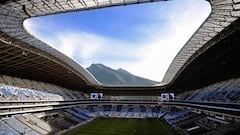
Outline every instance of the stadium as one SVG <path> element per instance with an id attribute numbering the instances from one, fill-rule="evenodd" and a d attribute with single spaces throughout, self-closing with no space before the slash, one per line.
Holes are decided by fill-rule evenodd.
<path id="1" fill-rule="evenodd" d="M 142 4 L 150 2 L 165 2 L 166 0 L 77 0 L 0 0 L 0 104 L 0 135 L 18 135 L 25 134 L 29 135 L 46 134 L 70 134 L 75 131 L 79 134 L 93 135 L 98 134 L 133 134 L 142 135 L 171 134 L 236 134 L 240 129 L 240 62 L 239 64 L 240 56 L 240 37 L 240 0 L 207 0 L 211 6 L 211 12 L 209 16 L 178 53 L 175 57 L 167 71 L 162 82 L 160 84 L 152 86 L 114 86 L 101 84 L 88 72 L 80 65 L 65 55 L 29 34 L 24 28 L 23 21 L 29 18 L 69 12 L 89 10 L 108 7 L 119 6 L 125 6 L 133 4 Z M 91 99 L 90 94 L 94 95 L 95 99 Z"/>

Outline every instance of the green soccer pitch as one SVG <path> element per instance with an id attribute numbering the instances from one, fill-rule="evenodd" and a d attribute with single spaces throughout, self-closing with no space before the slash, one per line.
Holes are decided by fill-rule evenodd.
<path id="1" fill-rule="evenodd" d="M 167 126 L 162 120 L 158 119 L 135 119 L 117 118 L 98 118 L 94 120 L 85 125 L 83 125 L 64 134 L 65 135 L 171 135 L 170 129 Z"/>

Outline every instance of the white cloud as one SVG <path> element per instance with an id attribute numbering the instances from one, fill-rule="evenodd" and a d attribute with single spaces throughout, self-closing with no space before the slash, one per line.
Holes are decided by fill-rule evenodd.
<path id="1" fill-rule="evenodd" d="M 107 65 L 110 64 L 110 67 L 112 62 L 112 61 L 116 62 L 116 58 L 114 61 L 114 58 L 124 57 L 128 57 L 128 59 L 132 59 L 137 58 L 133 52 L 135 48 L 132 47 L 129 43 L 115 39 L 113 39 L 110 37 L 106 37 L 92 33 L 83 32 L 79 31 L 66 31 L 59 33 L 58 32 L 53 36 L 49 36 L 46 34 L 42 34 L 37 29 L 41 29 L 41 25 L 36 24 L 35 22 L 31 22 L 31 20 L 28 20 L 24 22 L 25 28 L 26 26 L 27 31 L 31 31 L 34 35 L 43 41 L 60 51 L 69 57 L 79 62 L 82 66 L 87 67 L 91 64 L 94 63 L 103 63 Z M 103 59 L 104 60 L 99 60 L 99 59 Z"/>
<path id="2" fill-rule="evenodd" d="M 210 7 L 206 6 L 207 3 L 192 2 L 188 1 L 188 5 L 184 6 L 183 8 L 179 8 L 179 4 L 171 10 L 166 17 L 167 22 L 168 30 L 165 36 L 158 31 L 157 30 L 162 28 L 156 28 L 151 31 L 152 35 L 154 35 L 147 44 L 138 51 L 138 55 L 142 57 L 140 61 L 132 62 L 134 63 L 129 63 L 128 67 L 129 71 L 135 74 L 156 80 L 161 81 L 163 78 L 165 73 L 176 55 L 191 36 L 201 24 L 205 18 L 206 18 L 210 11 Z M 157 35 L 162 35 L 162 37 L 158 37 Z"/>
<path id="3" fill-rule="evenodd" d="M 102 45 L 103 41 L 103 39 L 87 33 L 77 32 L 79 33 L 73 32 L 67 32 L 69 33 L 60 34 L 56 37 L 58 38 L 53 40 L 58 41 L 58 43 L 54 44 L 58 49 L 63 51 L 63 53 L 72 58 L 77 57 L 73 55 L 78 55 L 82 58 L 84 59 L 88 59 L 92 57 L 98 50 L 101 45 Z"/>
<path id="4" fill-rule="evenodd" d="M 161 9 L 154 9 L 152 13 L 148 16 L 152 17 L 151 15 L 156 15 L 156 18 L 160 20 L 152 23 L 153 24 L 142 25 L 138 32 L 143 32 L 147 35 L 145 39 L 141 39 L 137 48 L 130 43 L 110 38 L 112 37 L 105 37 L 94 33 L 74 31 L 69 31 L 56 34 L 56 37 L 47 37 L 36 30 L 39 26 L 35 26 L 30 22 L 25 23 L 26 27 L 31 29 L 36 36 L 58 49 L 68 56 L 77 60 L 82 65 L 86 67 L 93 63 L 102 63 L 113 68 L 123 68 L 134 74 L 147 78 L 159 81 L 161 81 L 164 75 L 175 56 L 197 28 L 210 12 L 210 7 L 206 6 L 206 3 L 200 3 L 193 0 L 186 0 L 185 6 L 181 7 L 180 1 L 176 1 L 175 6 L 171 7 L 170 11 L 163 13 Z M 166 28 L 159 27 L 162 19 L 166 20 Z M 128 59 L 121 59 L 111 60 L 119 57 L 123 58 L 128 57 Z"/>

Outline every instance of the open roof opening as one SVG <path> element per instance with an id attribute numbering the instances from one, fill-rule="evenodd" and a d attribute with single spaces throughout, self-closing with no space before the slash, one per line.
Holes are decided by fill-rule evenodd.
<path id="1" fill-rule="evenodd" d="M 85 68 L 90 66 L 93 63 L 101 63 L 105 65 L 116 69 L 121 68 L 141 77 L 148 78 L 160 82 L 172 61 L 183 46 L 209 15 L 211 11 L 211 7 L 207 1 L 185 0 L 174 0 L 174 1 L 154 3 L 141 4 L 126 6 L 121 6 L 109 8 L 60 14 L 34 18 L 25 21 L 24 26 L 28 32 L 62 52 L 76 61 Z"/>

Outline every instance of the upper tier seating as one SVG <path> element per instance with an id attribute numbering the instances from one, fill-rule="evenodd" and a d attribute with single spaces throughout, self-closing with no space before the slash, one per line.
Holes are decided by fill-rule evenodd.
<path id="1" fill-rule="evenodd" d="M 206 87 L 192 91 L 189 91 L 179 95 L 179 99 L 182 100 L 196 101 L 205 102 L 210 102 L 229 103 L 240 103 L 240 78 L 236 79 L 232 79 L 225 81 L 221 81 L 223 82 L 216 83 L 207 87 Z"/>
<path id="2" fill-rule="evenodd" d="M 30 100 L 41 101 L 59 101 L 72 100 L 85 99 L 82 93 L 80 92 L 70 90 L 54 85 L 46 83 L 33 81 L 19 78 L 2 75 L 0 75 L 0 101 L 13 101 L 11 100 L 22 101 Z"/>

